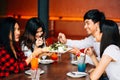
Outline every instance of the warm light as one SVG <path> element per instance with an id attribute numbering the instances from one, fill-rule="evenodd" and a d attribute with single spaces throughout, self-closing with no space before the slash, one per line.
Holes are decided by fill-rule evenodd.
<path id="1" fill-rule="evenodd" d="M 118 19 L 106 18 L 112 20 L 116 22 L 120 22 L 120 19 Z"/>
<path id="2" fill-rule="evenodd" d="M 79 17 L 49 17 L 49 20 L 61 20 L 74 21 L 83 21 L 83 18 Z M 30 19 L 32 17 L 38 17 L 36 16 L 16 16 L 12 15 L 8 15 L 6 16 L 0 16 L 1 17 L 14 17 L 20 19 L 18 18 L 23 19 Z M 118 18 L 106 18 L 112 20 L 116 22 L 120 22 L 120 19 Z"/>
<path id="3" fill-rule="evenodd" d="M 22 19 L 29 19 L 33 17 L 38 17 L 36 16 L 21 16 Z"/>
<path id="4" fill-rule="evenodd" d="M 49 17 L 49 20 L 63 20 L 76 21 L 83 21 L 83 18 L 77 17 Z"/>

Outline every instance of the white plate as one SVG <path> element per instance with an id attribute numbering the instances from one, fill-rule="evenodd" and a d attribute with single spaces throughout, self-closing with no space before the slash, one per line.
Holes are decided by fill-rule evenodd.
<path id="1" fill-rule="evenodd" d="M 31 69 L 26 71 L 25 70 L 25 74 L 31 75 Z M 40 70 L 40 74 L 43 74 L 45 71 L 44 70 Z"/>
<path id="2" fill-rule="evenodd" d="M 78 65 L 77 59 L 76 61 L 71 61 L 71 64 Z"/>
<path id="3" fill-rule="evenodd" d="M 83 72 L 68 72 L 66 75 L 73 78 L 78 78 L 83 77 L 89 75 L 87 73 Z"/>
<path id="4" fill-rule="evenodd" d="M 67 49 L 63 51 L 64 50 L 51 50 L 53 51 L 50 50 L 49 52 L 61 53 L 64 53 L 72 49 L 73 48 L 68 47 Z"/>
<path id="5" fill-rule="evenodd" d="M 40 60 L 40 62 L 38 63 L 45 64 L 49 64 L 54 62 L 55 61 L 50 59 L 46 59 L 44 60 Z"/>

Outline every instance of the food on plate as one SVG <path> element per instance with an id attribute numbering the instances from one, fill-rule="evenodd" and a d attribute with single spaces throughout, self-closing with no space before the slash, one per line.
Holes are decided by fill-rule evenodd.
<path id="1" fill-rule="evenodd" d="M 55 43 L 49 46 L 49 50 L 52 51 L 56 51 L 60 52 L 65 51 L 67 50 L 67 46 L 59 42 L 58 42 L 56 43 Z"/>

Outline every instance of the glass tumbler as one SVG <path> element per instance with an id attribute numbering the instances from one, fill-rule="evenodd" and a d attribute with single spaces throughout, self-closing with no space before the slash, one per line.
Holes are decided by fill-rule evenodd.
<path id="1" fill-rule="evenodd" d="M 78 71 L 81 72 L 85 72 L 86 67 L 85 60 L 85 56 L 86 56 L 83 52 L 82 54 L 81 52 L 80 57 L 78 60 Z"/>

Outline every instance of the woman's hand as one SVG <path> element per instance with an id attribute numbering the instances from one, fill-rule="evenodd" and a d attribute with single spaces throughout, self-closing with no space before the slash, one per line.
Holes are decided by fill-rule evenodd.
<path id="1" fill-rule="evenodd" d="M 42 56 L 50 56 L 54 53 L 45 52 L 47 53 L 43 53 L 39 55 L 40 59 Z"/>
<path id="2" fill-rule="evenodd" d="M 49 47 L 44 47 L 43 49 L 42 47 L 42 52 L 49 52 Z"/>
<path id="3" fill-rule="evenodd" d="M 63 33 L 59 33 L 58 37 L 58 41 L 64 44 L 66 44 L 67 40 L 64 34 Z"/>
<path id="4" fill-rule="evenodd" d="M 33 57 L 35 57 L 42 53 L 42 48 L 38 48 L 34 49 L 34 50 L 32 54 Z"/>
<path id="5" fill-rule="evenodd" d="M 40 56 L 39 55 L 45 52 L 48 52 L 48 49 L 44 48 L 38 48 L 34 49 L 33 53 L 25 60 L 28 65 L 31 61 L 32 59 L 33 58 Z"/>
<path id="6" fill-rule="evenodd" d="M 36 48 L 33 52 L 33 54 L 35 57 L 43 53 L 47 53 L 49 50 L 49 48 L 47 47 L 43 47 L 45 48 Z"/>
<path id="7" fill-rule="evenodd" d="M 95 52 L 94 54 L 94 49 L 90 47 L 91 48 L 86 48 L 84 51 L 84 53 L 88 55 L 88 57 L 89 55 L 92 60 L 95 66 L 97 66 L 99 62 L 96 57 Z"/>
<path id="8" fill-rule="evenodd" d="M 37 47 L 41 46 L 44 42 L 42 37 L 41 37 L 37 39 L 35 43 L 36 48 Z"/>
<path id="9" fill-rule="evenodd" d="M 84 53 L 91 57 L 92 56 L 94 55 L 94 51 L 93 48 L 89 47 L 91 48 L 86 48 L 84 51 Z"/>

